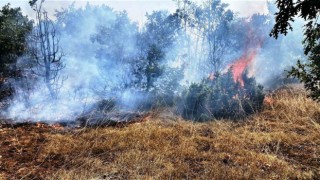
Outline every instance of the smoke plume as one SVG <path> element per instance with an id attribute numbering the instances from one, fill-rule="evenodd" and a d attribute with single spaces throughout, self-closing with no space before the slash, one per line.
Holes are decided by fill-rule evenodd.
<path id="1" fill-rule="evenodd" d="M 5 115 L 10 118 L 17 120 L 46 121 L 52 122 L 59 121 L 71 121 L 89 109 L 97 102 L 102 99 L 113 99 L 123 108 L 135 111 L 141 102 L 147 101 L 148 93 L 131 85 L 137 82 L 137 77 L 132 70 L 136 64 L 139 64 L 140 57 L 147 56 L 145 47 L 138 43 L 146 27 L 140 29 L 136 23 L 131 21 L 125 12 L 115 11 L 106 6 L 92 6 L 88 5 L 84 8 L 78 9 L 73 6 L 57 12 L 55 24 L 60 34 L 60 45 L 64 54 L 63 61 L 65 68 L 60 71 L 61 85 L 58 89 L 56 99 L 50 98 L 42 79 L 35 78 L 31 81 L 32 71 L 25 70 L 24 75 L 28 79 L 28 83 L 16 83 L 16 95 L 13 100 Z M 291 33 L 286 37 L 280 37 L 277 41 L 268 36 L 273 24 L 272 20 L 272 14 L 252 16 L 248 19 L 242 19 L 233 23 L 234 47 L 228 49 L 227 53 L 223 53 L 224 62 L 220 70 L 232 68 L 235 81 L 242 83 L 241 75 L 245 70 L 249 70 L 251 76 L 255 76 L 259 83 L 266 87 L 273 87 L 274 79 L 282 75 L 285 69 L 294 64 L 296 59 L 302 56 L 302 36 L 300 32 Z M 212 70 L 207 61 L 208 52 L 205 40 L 201 41 L 199 37 L 181 28 L 174 36 L 175 42 L 163 49 L 164 56 L 159 65 L 162 72 L 154 83 L 154 87 L 164 91 L 161 93 L 168 93 L 167 88 L 172 94 L 179 95 L 182 88 L 193 82 L 199 82 L 210 75 Z M 19 60 L 19 65 L 22 69 L 28 61 L 27 55 Z M 162 41 L 155 42 L 158 46 Z M 248 45 L 248 41 L 255 41 Z M 147 81 L 141 77 L 142 82 Z M 171 82 L 179 82 L 174 84 Z"/>

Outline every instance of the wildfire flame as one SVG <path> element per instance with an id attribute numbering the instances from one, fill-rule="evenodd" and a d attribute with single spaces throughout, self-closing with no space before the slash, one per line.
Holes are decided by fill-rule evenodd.
<path id="1" fill-rule="evenodd" d="M 248 37 L 244 53 L 241 57 L 228 66 L 228 69 L 232 68 L 233 78 L 235 82 L 239 82 L 241 86 L 244 86 L 244 83 L 243 76 L 242 76 L 246 69 L 248 69 L 255 59 L 259 49 L 261 48 L 263 41 L 263 37 L 258 34 L 260 33 L 256 33 L 253 28 L 249 28 L 247 36 Z"/>
<path id="2" fill-rule="evenodd" d="M 214 80 L 215 76 L 214 73 L 211 73 L 209 76 L 210 81 L 211 80 Z"/>
<path id="3" fill-rule="evenodd" d="M 244 86 L 244 82 L 242 76 L 244 72 L 254 60 L 257 54 L 257 49 L 250 50 L 252 51 L 247 52 L 243 55 L 237 60 L 228 67 L 231 68 L 232 68 L 233 78 L 235 82 L 239 82 L 241 86 Z"/>
<path id="4" fill-rule="evenodd" d="M 43 129 L 50 128 L 57 130 L 64 130 L 65 127 L 58 123 L 53 124 L 49 124 L 42 122 L 37 122 L 36 124 L 35 122 L 35 127 Z"/>
<path id="5" fill-rule="evenodd" d="M 248 25 L 248 29 L 246 37 L 247 37 L 247 40 L 244 47 L 244 52 L 241 57 L 237 59 L 232 63 L 228 65 L 224 71 L 224 73 L 228 71 L 231 67 L 231 71 L 233 75 L 233 79 L 235 82 L 239 82 L 243 88 L 244 84 L 243 75 L 246 70 L 251 70 L 253 69 L 249 69 L 252 64 L 254 61 L 263 43 L 263 41 L 264 37 L 260 35 L 262 34 L 257 33 L 254 29 L 249 26 Z M 216 74 L 212 73 L 207 77 L 211 80 L 214 80 Z M 248 72 L 251 73 L 253 72 Z"/>

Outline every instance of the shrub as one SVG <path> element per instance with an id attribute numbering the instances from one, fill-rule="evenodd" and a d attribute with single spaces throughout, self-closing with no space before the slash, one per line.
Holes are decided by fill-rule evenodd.
<path id="1" fill-rule="evenodd" d="M 192 84 L 189 88 L 182 93 L 181 113 L 183 118 L 190 119 L 196 121 L 203 121 L 211 119 L 232 118 L 230 119 L 242 118 L 255 112 L 261 109 L 264 100 L 263 87 L 257 84 L 254 78 L 248 77 L 247 73 L 244 73 L 242 77 L 244 84 L 242 87 L 239 82 L 234 82 L 231 70 L 229 72 L 220 75 L 218 74 L 212 79 L 204 79 L 201 83 L 195 84 L 197 83 Z"/>
<path id="2" fill-rule="evenodd" d="M 183 105 L 182 116 L 187 119 L 195 119 L 199 121 L 205 120 L 209 117 L 206 116 L 210 113 L 208 111 L 207 113 L 206 102 L 208 101 L 208 97 L 210 93 L 210 90 L 207 85 L 203 83 L 197 84 L 195 84 L 195 83 L 190 86 L 188 90 L 184 92 L 182 96 L 183 96 L 182 103 Z"/>

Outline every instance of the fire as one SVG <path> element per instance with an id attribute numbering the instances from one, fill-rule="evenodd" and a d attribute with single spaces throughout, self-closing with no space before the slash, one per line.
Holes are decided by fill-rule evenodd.
<path id="1" fill-rule="evenodd" d="M 232 68 L 233 78 L 235 82 L 239 82 L 241 86 L 244 86 L 244 81 L 242 77 L 242 76 L 246 69 L 248 69 L 255 59 L 259 49 L 261 48 L 263 41 L 263 37 L 261 36 L 257 33 L 251 28 L 250 27 L 247 33 L 248 33 L 248 37 L 247 42 L 245 46 L 245 50 L 243 55 L 238 59 L 228 66 L 228 70 L 230 68 Z"/>
<path id="2" fill-rule="evenodd" d="M 215 78 L 214 72 L 213 74 L 212 72 L 209 76 L 210 81 L 211 80 L 214 80 Z"/>
<path id="3" fill-rule="evenodd" d="M 57 130 L 64 130 L 65 127 L 63 126 L 59 123 L 52 124 L 48 124 L 43 122 L 37 122 L 36 124 L 35 122 L 35 127 L 43 129 L 51 128 Z"/>
<path id="4" fill-rule="evenodd" d="M 273 98 L 271 97 L 273 96 L 266 96 L 264 99 L 264 103 L 263 101 L 264 105 L 271 105 L 269 106 L 275 105 L 273 104 L 277 101 Z"/>
<path id="5" fill-rule="evenodd" d="M 46 124 L 45 124 L 41 122 L 37 122 L 36 125 L 37 128 L 42 128 L 46 127 Z"/>
<path id="6" fill-rule="evenodd" d="M 56 130 L 64 130 L 64 128 L 61 124 L 57 123 L 50 126 Z"/>
<path id="7" fill-rule="evenodd" d="M 254 60 L 256 56 L 258 50 L 254 49 L 248 52 L 247 52 L 243 55 L 237 60 L 228 67 L 232 68 L 233 78 L 235 82 L 238 82 L 242 85 L 240 86 L 244 86 L 244 82 L 242 78 L 242 76 L 244 72 Z"/>

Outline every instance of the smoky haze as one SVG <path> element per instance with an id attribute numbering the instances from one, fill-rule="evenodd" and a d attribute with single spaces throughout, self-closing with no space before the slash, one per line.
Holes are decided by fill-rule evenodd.
<path id="1" fill-rule="evenodd" d="M 172 25 L 166 25 L 167 21 L 162 21 L 173 14 L 171 5 L 169 11 L 150 12 L 145 18 L 143 26 L 130 18 L 127 12 L 115 10 L 105 5 L 86 5 L 81 8 L 75 5 L 56 12 L 54 23 L 59 33 L 61 49 L 64 53 L 63 62 L 65 66 L 59 73 L 61 80 L 56 99 L 51 99 L 42 79 L 35 78 L 30 82 L 33 66 L 24 72 L 24 76 L 29 78 L 29 82 L 16 82 L 16 94 L 5 115 L 17 121 L 24 120 L 57 122 L 55 121 L 72 121 L 78 116 L 92 108 L 94 104 L 102 99 L 113 99 L 123 109 L 134 111 L 141 111 L 141 104 L 153 98 L 149 92 L 157 91 L 163 94 L 179 95 L 184 88 L 194 82 L 199 82 L 204 78 L 208 78 L 214 70 L 207 60 L 210 50 L 205 39 L 197 35 L 202 29 L 196 29 L 190 26 L 186 27 L 182 26 L 175 29 Z M 235 15 L 232 24 L 231 35 L 233 46 L 221 50 L 221 57 L 223 61 L 217 71 L 223 72 L 250 49 L 255 49 L 256 53 L 251 62 L 246 65 L 250 75 L 256 78 L 257 82 L 268 88 L 274 88 L 276 80 L 284 76 L 284 71 L 292 66 L 298 58 L 303 58 L 302 45 L 303 36 L 301 30 L 301 24 L 297 21 L 295 31 L 286 37 L 282 36 L 277 40 L 270 38 L 269 33 L 273 25 L 273 15 L 271 10 L 270 14 L 259 14 L 246 18 Z M 144 59 L 153 59 L 150 50 L 155 44 L 155 52 L 159 52 L 157 64 L 144 64 Z M 22 69 L 30 60 L 27 55 L 18 60 L 18 64 Z M 248 44 L 249 39 L 259 39 L 259 45 L 255 43 Z M 145 70 L 149 68 L 153 69 L 151 75 Z"/>

